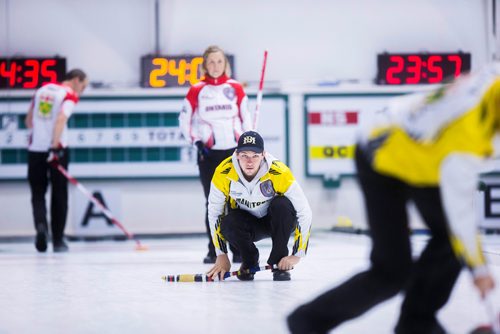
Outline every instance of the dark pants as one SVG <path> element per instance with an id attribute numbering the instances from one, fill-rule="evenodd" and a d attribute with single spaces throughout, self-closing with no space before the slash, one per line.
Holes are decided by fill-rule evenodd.
<path id="1" fill-rule="evenodd" d="M 235 149 L 221 150 L 209 150 L 207 155 L 203 156 L 199 156 L 198 163 L 200 178 L 203 188 L 206 201 L 205 205 L 206 209 L 205 214 L 205 220 L 206 232 L 209 240 L 208 245 L 208 255 L 215 257 L 215 249 L 213 244 L 212 239 L 208 217 L 208 198 L 210 190 L 211 182 L 214 173 L 216 168 L 223 160 L 232 155 Z M 234 253 L 238 253 L 238 251 L 231 246 L 231 250 Z"/>
<path id="2" fill-rule="evenodd" d="M 40 152 L 28 152 L 28 176 L 31 192 L 31 199 L 35 228 L 38 224 L 42 224 L 47 227 L 47 213 L 45 197 L 49 181 L 51 185 L 51 228 L 53 241 L 59 241 L 63 239 L 66 222 L 68 205 L 68 183 L 66 178 L 56 169 L 50 166 L 47 162 L 48 153 Z M 68 165 L 68 151 L 66 148 L 64 156 L 60 159 L 60 163 L 66 170 Z"/>
<path id="3" fill-rule="evenodd" d="M 282 196 L 278 196 L 273 199 L 270 204 L 268 215 L 261 218 L 256 217 L 246 211 L 239 209 L 231 210 L 223 219 L 221 223 L 221 232 L 225 239 L 231 244 L 235 245 L 241 253 L 243 266 L 249 268 L 258 265 L 259 259 L 259 252 L 254 243 L 255 242 L 268 237 L 272 238 L 272 249 L 269 257 L 267 263 L 271 265 L 276 264 L 284 257 L 288 256 L 288 242 L 291 234 L 297 223 L 296 211 L 288 198 Z"/>
<path id="4" fill-rule="evenodd" d="M 436 319 L 436 313 L 447 301 L 461 269 L 461 265 L 453 252 L 450 244 L 446 218 L 440 196 L 439 188 L 435 187 L 418 188 L 410 186 L 393 178 L 381 175 L 373 170 L 363 154 L 359 150 L 356 154 L 356 162 L 359 179 L 364 196 L 372 242 L 371 267 L 367 271 L 359 273 L 337 287 L 321 295 L 311 302 L 302 306 L 289 316 L 288 320 L 293 333 L 307 333 L 314 330 L 319 333 L 323 333 L 347 320 L 357 317 L 376 305 L 404 290 L 406 293 L 395 333 L 444 333 Z M 432 235 L 420 258 L 413 264 L 406 206 L 410 199 L 414 202 Z"/>

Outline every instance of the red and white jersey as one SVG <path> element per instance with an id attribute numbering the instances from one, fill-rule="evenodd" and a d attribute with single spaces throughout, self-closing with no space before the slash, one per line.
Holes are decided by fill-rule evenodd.
<path id="1" fill-rule="evenodd" d="M 240 83 L 224 75 L 216 79 L 207 76 L 206 79 L 191 87 L 184 101 L 183 108 L 179 117 L 180 129 L 185 138 L 191 143 L 201 140 L 205 146 L 211 149 L 222 150 L 233 148 L 237 146 L 237 142 L 241 134 L 246 131 L 251 130 L 252 124 L 252 117 L 248 110 L 248 99 Z"/>
<path id="2" fill-rule="evenodd" d="M 62 112 L 69 118 L 73 111 L 75 105 L 79 99 L 76 93 L 70 87 L 60 84 L 50 83 L 39 88 L 36 92 L 32 100 L 33 116 L 33 125 L 31 139 L 28 150 L 36 152 L 47 152 L 51 146 L 54 129 L 58 114 Z M 61 136 L 60 143 L 63 147 L 67 147 L 67 124 L 65 126 Z"/>

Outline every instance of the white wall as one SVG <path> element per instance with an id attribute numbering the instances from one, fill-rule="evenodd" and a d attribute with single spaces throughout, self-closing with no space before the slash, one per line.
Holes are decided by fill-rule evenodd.
<path id="1" fill-rule="evenodd" d="M 236 56 L 236 75 L 241 81 L 258 81 L 263 50 L 269 49 L 267 80 L 277 82 L 290 96 L 290 165 L 310 200 L 314 214 L 314 227 L 331 227 L 340 216 L 349 216 L 357 225 L 365 225 L 359 191 L 353 181 L 348 181 L 337 191 L 323 189 L 320 180 L 305 178 L 304 159 L 304 134 L 302 93 L 312 91 L 305 84 L 321 80 L 352 78 L 371 82 L 376 72 L 376 54 L 382 52 L 444 52 L 461 50 L 472 53 L 473 69 L 491 58 L 491 38 L 487 30 L 489 19 L 485 0 L 335 0 L 260 0 L 248 1 L 214 0 L 210 1 L 182 0 L 161 0 L 160 50 L 164 54 L 201 53 L 208 44 L 217 44 Z M 85 0 L 0 0 L 0 56 L 47 56 L 58 54 L 67 57 L 69 67 L 80 67 L 87 71 L 92 81 L 112 83 L 117 87 L 137 85 L 139 78 L 139 57 L 154 51 L 154 0 Z M 106 182 L 122 193 L 123 223 L 135 232 L 150 232 L 149 224 L 161 227 L 162 232 L 203 231 L 203 196 L 199 181 L 164 181 Z M 0 183 L 0 235 L 33 234 L 27 183 Z"/>
<path id="2" fill-rule="evenodd" d="M 87 71 L 93 81 L 103 81 L 126 85 L 138 83 L 140 56 L 151 51 L 154 43 L 154 4 L 152 0 L 103 1 L 95 0 L 84 1 L 68 0 L 0 0 L 0 54 L 14 56 L 52 56 L 57 54 L 67 58 L 69 68 L 80 67 Z"/>
<path id="3" fill-rule="evenodd" d="M 217 44 L 236 55 L 236 75 L 242 81 L 255 81 L 259 79 L 263 50 L 268 49 L 270 53 L 267 78 L 272 81 L 304 81 L 345 78 L 372 80 L 375 76 L 376 54 L 384 51 L 397 52 L 427 51 L 431 52 L 464 50 L 473 53 L 473 68 L 488 60 L 486 27 L 489 19 L 486 7 L 487 0 L 335 0 L 259 0 L 249 1 L 213 0 L 208 2 L 199 0 L 160 0 L 160 49 L 162 53 L 174 54 L 191 53 L 200 54 L 208 44 Z M 93 81 L 111 82 L 120 85 L 138 84 L 139 78 L 139 60 L 142 55 L 154 52 L 155 46 L 154 0 L 85 0 L 0 0 L 0 55 L 58 55 L 67 56 L 69 67 L 81 67 L 87 71 Z"/>
<path id="4" fill-rule="evenodd" d="M 273 80 L 303 80 L 337 78 L 371 79 L 375 76 L 376 54 L 383 51 L 402 52 L 429 51 L 474 51 L 474 67 L 485 60 L 485 12 L 482 1 L 458 0 L 386 0 L 382 1 L 360 0 L 318 0 L 314 1 L 302 0 L 289 1 L 285 0 L 267 1 L 263 0 L 239 2 L 236 7 L 233 1 L 221 0 L 210 1 L 210 5 L 200 5 L 199 1 L 191 0 L 163 1 L 162 50 L 168 52 L 200 52 L 207 43 L 218 43 L 228 50 L 236 54 L 238 75 L 245 80 L 257 80 L 262 51 L 269 48 L 270 54 L 268 79 Z"/>

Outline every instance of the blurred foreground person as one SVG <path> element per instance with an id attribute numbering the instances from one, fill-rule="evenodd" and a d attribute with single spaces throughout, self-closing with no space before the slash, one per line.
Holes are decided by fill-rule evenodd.
<path id="1" fill-rule="evenodd" d="M 477 233 L 473 200 L 480 173 L 490 170 L 493 151 L 493 136 L 500 131 L 500 64 L 492 64 L 475 74 L 461 77 L 453 84 L 442 87 L 430 93 L 420 93 L 397 98 L 364 129 L 358 142 L 355 159 L 360 185 L 363 192 L 372 245 L 370 269 L 354 276 L 338 286 L 296 309 L 286 320 L 292 333 L 325 333 L 346 321 L 359 316 L 374 306 L 404 291 L 405 295 L 395 333 L 434 334 L 447 332 L 437 320 L 436 313 L 447 301 L 463 264 L 469 268 L 475 285 L 483 298 L 494 286 L 494 281 L 488 270 Z M 431 237 L 419 258 L 413 262 L 406 206 L 409 200 L 413 201 L 430 231 Z"/>

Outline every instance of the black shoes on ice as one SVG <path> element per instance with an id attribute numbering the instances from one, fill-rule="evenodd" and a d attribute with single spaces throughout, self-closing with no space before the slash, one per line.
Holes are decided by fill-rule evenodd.
<path id="1" fill-rule="evenodd" d="M 203 259 L 203 263 L 206 264 L 214 264 L 216 261 L 216 257 L 215 255 L 207 254 L 207 256 Z M 235 263 L 240 263 L 242 262 L 242 258 L 241 255 L 237 254 L 233 254 L 232 262 Z"/>
<path id="2" fill-rule="evenodd" d="M 394 331 L 395 334 L 417 334 L 421 333 L 438 334 L 446 334 L 447 332 L 443 326 L 439 322 L 435 316 L 431 315 L 423 316 L 425 317 L 420 316 L 416 319 L 411 315 L 407 315 L 402 313 L 398 321 Z M 470 333 L 476 333 L 474 331 Z M 483 332 L 486 333 L 491 333 L 489 332 Z"/>
<path id="3" fill-rule="evenodd" d="M 237 278 L 242 281 L 250 281 L 254 280 L 254 277 L 255 273 L 249 272 L 249 267 L 246 266 L 242 264 L 240 267 L 239 272 L 240 270 L 240 274 L 237 275 Z M 257 264 L 256 266 L 258 266 Z"/>
<path id="4" fill-rule="evenodd" d="M 36 225 L 36 231 L 35 246 L 38 252 L 46 252 L 47 248 L 47 242 L 48 236 L 47 227 L 45 224 L 41 223 Z"/>
<path id="5" fill-rule="evenodd" d="M 69 249 L 66 243 L 63 240 L 53 241 L 53 250 L 56 254 L 57 253 L 67 252 Z"/>
<path id="6" fill-rule="evenodd" d="M 287 317 L 286 321 L 291 334 L 324 334 L 328 333 L 328 328 L 318 328 L 320 327 L 324 327 L 324 320 L 314 316 L 318 313 L 310 310 L 306 305 L 302 305 L 291 313 Z"/>
<path id="7" fill-rule="evenodd" d="M 287 281 L 291 280 L 291 275 L 288 271 L 276 269 L 275 269 L 271 272 L 273 272 L 273 280 L 276 281 Z"/>
<path id="8" fill-rule="evenodd" d="M 203 260 L 203 263 L 206 264 L 214 264 L 216 261 L 216 257 L 217 256 L 213 255 L 208 254 Z"/>
<path id="9" fill-rule="evenodd" d="M 273 281 L 287 281 L 291 280 L 291 276 L 289 272 L 290 271 L 278 270 L 280 269 L 275 269 L 272 271 L 273 275 Z M 241 273 L 237 275 L 237 278 L 242 281 L 250 281 L 254 280 L 254 277 L 255 273 L 249 272 L 247 267 L 242 264 L 243 265 L 239 268 Z"/>
<path id="10" fill-rule="evenodd" d="M 48 230 L 46 225 L 41 223 L 36 225 L 36 229 L 35 246 L 38 252 L 46 252 L 47 248 L 48 236 Z M 53 240 L 53 251 L 57 253 L 63 252 L 67 252 L 69 249 L 66 243 L 62 240 Z"/>
<path id="11" fill-rule="evenodd" d="M 239 274 L 238 273 L 237 277 L 239 280 L 244 281 L 253 281 L 254 279 L 254 273 L 246 272 L 243 273 Z"/>

